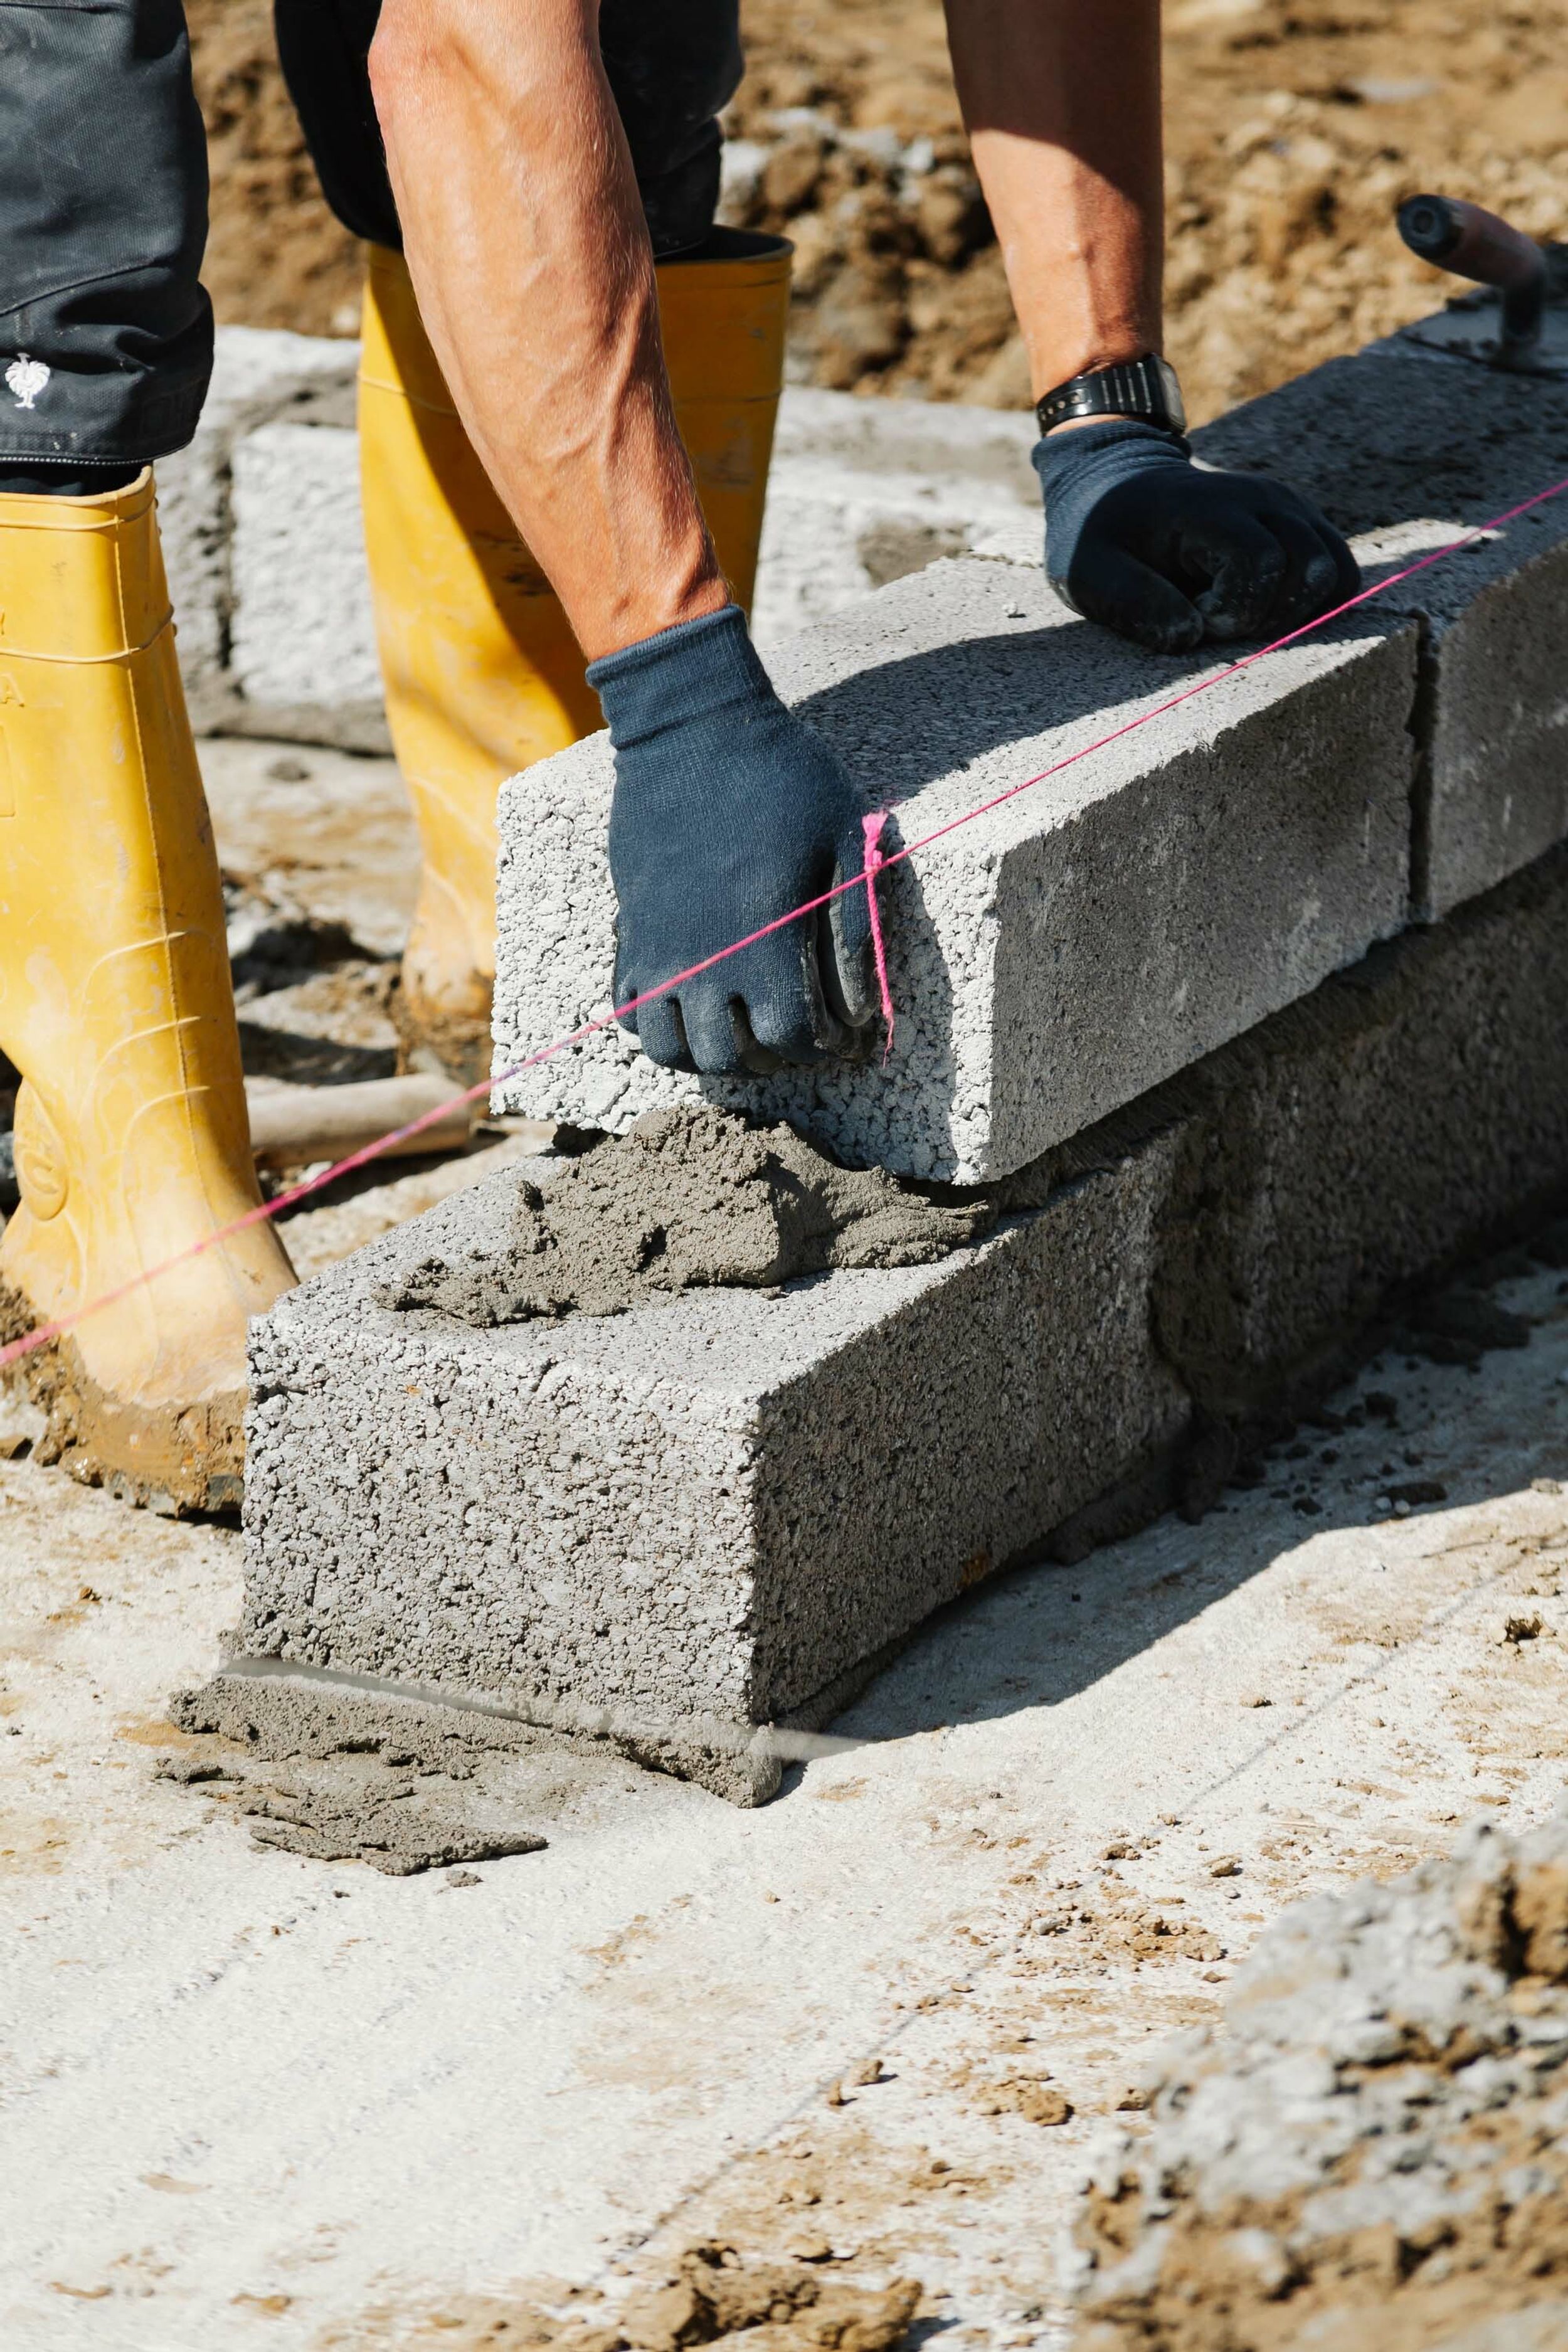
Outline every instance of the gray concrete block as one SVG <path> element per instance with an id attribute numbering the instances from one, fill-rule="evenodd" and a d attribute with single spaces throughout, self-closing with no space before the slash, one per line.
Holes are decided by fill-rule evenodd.
<path id="1" fill-rule="evenodd" d="M 616 1029 L 497 1087 L 498 1107 L 621 1131 L 648 1108 L 699 1097 L 784 1117 L 853 1165 L 877 1164 L 921 1178 L 975 1182 L 1018 1168 L 1293 999 L 1400 926 L 1405 912 L 1415 625 L 1360 616 L 1221 683 L 898 867 L 883 883 L 898 1034 L 891 1059 L 742 1083 L 702 1080 L 656 1068 Z M 842 756 L 870 805 L 894 804 L 887 845 L 912 841 L 1160 705 L 1222 664 L 1152 657 L 1068 615 L 1037 572 L 973 561 L 939 564 L 884 590 L 776 651 L 772 666 L 783 693 Z M 603 734 L 512 781 L 501 793 L 495 1068 L 504 1070 L 605 1008 L 612 966 L 614 905 L 604 855 L 613 763 Z"/>
<path id="2" fill-rule="evenodd" d="M 793 1713 L 1173 1434 L 1186 1410 L 1178 1385 L 1152 1353 L 1143 1292 L 1152 1213 L 1169 1178 L 1167 1143 L 1073 1187 L 1048 1209 L 932 1267 L 805 1279 L 774 1297 L 716 1289 L 617 1318 L 476 1330 L 431 1311 L 393 1314 L 373 1303 L 376 1285 L 434 1248 L 479 1245 L 510 1201 L 507 1185 L 483 1187 L 370 1246 L 253 1327 L 245 1653 L 502 1699 L 636 1706 L 673 1727 L 707 1717 L 744 1727 Z"/>
<path id="3" fill-rule="evenodd" d="M 243 1655 L 586 1726 L 585 1709 L 629 1707 L 652 1727 L 643 1750 L 737 1793 L 711 1727 L 815 1717 L 928 1612 L 1011 1558 L 1047 1542 L 1063 1558 L 1163 1505 L 1191 1478 L 1223 1479 L 1202 1450 L 1212 1432 L 1323 1392 L 1366 1325 L 1410 1286 L 1541 1210 L 1568 1186 L 1568 854 L 1559 853 L 1429 932 L 1409 933 L 1033 1169 L 1005 1194 L 1014 1213 L 993 1237 L 926 1268 L 807 1277 L 775 1295 L 708 1290 L 619 1318 L 477 1330 L 429 1310 L 395 1315 L 374 1303 L 378 1284 L 432 1251 L 487 1244 L 507 1206 L 500 1183 L 450 1202 L 303 1286 L 253 1327 Z M 1191 1425 L 1201 1444 L 1184 1469 L 1176 1452 Z"/>
<path id="4" fill-rule="evenodd" d="M 280 416 L 326 415 L 351 420 L 358 343 L 229 326 L 217 331 L 213 381 L 195 436 L 188 448 L 159 461 L 156 468 L 161 530 L 175 614 L 179 656 L 193 718 L 198 729 L 215 728 L 234 717 L 235 690 L 227 667 L 232 614 L 230 473 L 234 446 L 245 435 Z"/>
<path id="5" fill-rule="evenodd" d="M 1559 849 L 1435 926 L 1409 931 L 1163 1088 L 1143 1112 L 1184 1122 L 1151 1303 L 1161 1348 L 1194 1399 L 1209 1412 L 1242 1420 L 1263 1401 L 1311 1382 L 1325 1356 L 1435 1273 L 1551 1212 L 1568 1187 L 1568 851 Z"/>
<path id="6" fill-rule="evenodd" d="M 1568 834 L 1568 703 L 1562 647 L 1568 599 L 1568 494 L 1514 521 L 1489 542 L 1436 565 L 1388 593 L 1387 608 L 1419 618 L 1426 633 L 1423 753 L 1413 845 L 1412 911 L 1419 920 L 1439 916 L 1525 866 Z M 1437 357 L 1408 339 L 1393 338 L 1370 353 L 1329 364 L 1203 429 L 1195 445 L 1208 461 L 1277 472 L 1316 499 L 1345 531 L 1361 536 L 1370 578 L 1387 575 L 1568 474 L 1568 383 L 1500 374 L 1472 362 Z"/>
<path id="7" fill-rule="evenodd" d="M 237 444 L 233 454 L 234 602 L 231 661 L 234 681 L 256 728 L 351 749 L 383 750 L 388 746 L 362 516 L 357 433 L 340 426 L 278 423 L 263 426 Z"/>

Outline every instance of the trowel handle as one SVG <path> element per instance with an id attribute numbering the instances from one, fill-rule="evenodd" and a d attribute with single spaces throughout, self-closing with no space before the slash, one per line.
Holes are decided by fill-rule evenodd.
<path id="1" fill-rule="evenodd" d="M 1538 244 L 1495 215 L 1466 200 L 1421 194 L 1407 200 L 1398 208 L 1398 228 L 1407 247 L 1423 259 L 1473 282 L 1499 289 L 1503 297 L 1502 347 L 1513 353 L 1538 340 L 1546 286 L 1545 259 Z"/>

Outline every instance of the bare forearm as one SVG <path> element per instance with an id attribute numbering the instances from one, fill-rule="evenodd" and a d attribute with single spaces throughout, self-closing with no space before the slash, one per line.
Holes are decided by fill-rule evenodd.
<path id="1" fill-rule="evenodd" d="M 999 236 L 1011 290 L 1027 348 L 1037 398 L 1076 373 L 1160 348 L 1162 332 L 1163 199 L 1159 0 L 945 0 L 956 83 L 979 174 Z"/>
<path id="2" fill-rule="evenodd" d="M 659 345 L 652 257 L 624 134 L 598 58 L 595 0 L 385 0 L 371 59 L 374 84 L 410 268 L 426 328 L 477 451 L 532 551 L 553 583 L 589 659 L 721 605 L 726 598 L 672 415 Z"/>

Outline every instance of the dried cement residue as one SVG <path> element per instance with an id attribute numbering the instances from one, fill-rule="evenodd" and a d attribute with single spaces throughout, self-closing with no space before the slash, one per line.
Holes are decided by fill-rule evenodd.
<path id="1" fill-rule="evenodd" d="M 1548 1828 L 1515 1842 L 1478 1822 L 1452 1854 L 1384 1887 L 1372 1883 L 1300 1906 L 1267 1935 L 1233 1985 L 1222 2031 L 1203 2029 L 1168 2049 L 1152 2094 L 1151 2131 L 1121 2134 L 1098 2161 L 1079 2238 L 1089 2265 L 1076 2352 L 1553 2352 L 1568 2343 L 1568 1808 Z"/>
<path id="2" fill-rule="evenodd" d="M 786 1127 L 759 1128 L 715 1108 L 681 1107 L 647 1114 L 624 1138 L 600 1145 L 543 1190 L 520 1178 L 509 1246 L 456 1260 L 432 1257 L 377 1292 L 377 1303 L 393 1308 L 434 1307 L 477 1327 L 573 1313 L 610 1316 L 699 1286 L 773 1286 L 795 1276 L 833 1269 L 903 1266 L 934 1262 L 989 1229 L 996 1212 L 990 1202 L 942 1206 L 906 1190 L 882 1171 L 849 1171 L 839 1168 Z"/>
<path id="3" fill-rule="evenodd" d="M 168 1711 L 187 1744 L 158 1765 L 157 1777 L 192 1787 L 248 1821 L 254 1842 L 324 1861 L 361 1861 L 392 1876 L 540 1851 L 547 1844 L 530 1816 L 555 1811 L 572 1769 L 537 1733 L 514 1723 L 278 1682 L 249 1683 L 221 1675 L 201 1690 L 176 1693 Z"/>

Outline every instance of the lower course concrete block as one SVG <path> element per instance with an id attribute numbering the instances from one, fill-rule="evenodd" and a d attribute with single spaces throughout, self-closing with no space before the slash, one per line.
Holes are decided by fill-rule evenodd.
<path id="1" fill-rule="evenodd" d="M 389 749 L 363 525 L 357 433 L 343 426 L 279 423 L 263 426 L 237 446 L 233 460 L 233 568 L 235 601 L 231 656 L 234 682 L 253 721 L 291 737 L 373 751 Z"/>
<path id="2" fill-rule="evenodd" d="M 1512 521 L 1499 535 L 1392 588 L 1378 606 L 1418 617 L 1424 627 L 1423 694 L 1418 716 L 1422 750 L 1412 851 L 1412 914 L 1430 920 L 1491 887 L 1568 835 L 1568 675 L 1563 651 L 1568 600 L 1568 493 Z M 1472 362 L 1438 356 L 1396 336 L 1366 354 L 1333 362 L 1218 420 L 1194 437 L 1205 461 L 1279 474 L 1321 503 L 1343 530 L 1361 536 L 1370 579 L 1399 569 L 1568 475 L 1568 383 L 1499 373 Z"/>
<path id="3" fill-rule="evenodd" d="M 217 331 L 213 380 L 195 438 L 188 448 L 158 461 L 156 468 L 160 524 L 177 627 L 178 654 L 192 718 L 198 730 L 236 729 L 247 716 L 228 664 L 234 618 L 232 469 L 235 452 L 247 436 L 280 417 L 352 421 L 358 343 L 245 327 L 224 327 Z"/>
<path id="4" fill-rule="evenodd" d="M 510 1205 L 509 1178 L 466 1194 L 362 1252 L 253 1328 L 245 1651 L 468 1693 L 640 1708 L 656 1726 L 712 1719 L 746 1728 L 792 1714 L 1178 1431 L 1186 1410 L 1179 1386 L 1152 1353 L 1143 1293 L 1152 1213 L 1168 1180 L 1166 1145 L 1082 1182 L 1051 1208 L 933 1267 L 806 1278 L 773 1298 L 736 1290 L 690 1292 L 663 1308 L 479 1331 L 432 1312 L 393 1313 L 372 1303 L 377 1286 L 432 1251 L 472 1248 Z"/>
<path id="5" fill-rule="evenodd" d="M 623 1316 L 477 1330 L 430 1309 L 396 1313 L 374 1303 L 380 1286 L 428 1255 L 490 1246 L 510 1207 L 510 1174 L 440 1207 L 300 1288 L 253 1327 L 243 1655 L 261 1666 L 363 1679 L 584 1728 L 584 1710 L 629 1711 L 642 1729 L 622 1744 L 743 1797 L 766 1795 L 773 1780 L 737 1764 L 756 1725 L 825 1718 L 889 1644 L 971 1581 L 1045 1543 L 1068 1558 L 1123 1508 L 1160 1508 L 1188 1475 L 1180 1449 L 1322 1391 L 1369 1320 L 1403 1292 L 1568 1189 L 1568 853 L 1559 853 L 1433 929 L 1406 935 L 1002 1188 L 1003 1226 L 933 1266 L 803 1278 L 776 1294 L 705 1290 Z"/>
<path id="6" fill-rule="evenodd" d="M 657 1068 L 616 1028 L 497 1087 L 498 1108 L 621 1131 L 648 1108 L 700 1097 L 787 1119 L 845 1160 L 929 1180 L 976 1182 L 1015 1171 L 1352 962 L 1405 919 L 1416 625 L 1359 616 L 1225 680 L 895 868 L 883 881 L 897 1033 L 893 1056 L 759 1081 L 709 1081 Z M 885 847 L 910 842 L 1152 710 L 1224 664 L 1153 657 L 1068 615 L 1039 575 L 996 561 L 935 563 L 792 640 L 772 658 L 780 690 L 842 756 L 869 805 L 893 805 Z M 495 1068 L 503 1071 L 606 1007 L 615 910 L 605 853 L 613 762 L 602 734 L 515 778 L 501 793 Z"/>

